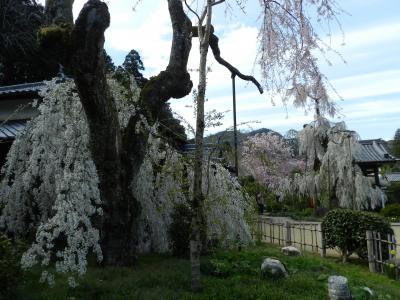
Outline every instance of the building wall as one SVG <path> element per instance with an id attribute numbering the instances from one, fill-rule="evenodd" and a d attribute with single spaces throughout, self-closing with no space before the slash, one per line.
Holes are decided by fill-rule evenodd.
<path id="1" fill-rule="evenodd" d="M 33 99 L 5 99 L 0 101 L 0 122 L 6 120 L 21 120 L 30 119 L 38 115 L 38 110 L 31 106 Z"/>

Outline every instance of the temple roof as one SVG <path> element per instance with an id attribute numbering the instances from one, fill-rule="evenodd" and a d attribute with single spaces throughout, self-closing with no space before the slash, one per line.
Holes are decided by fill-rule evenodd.
<path id="1" fill-rule="evenodd" d="M 389 153 L 386 144 L 386 142 L 381 139 L 373 139 L 369 140 L 360 140 L 359 142 L 361 145 L 361 151 L 357 154 L 354 155 L 356 163 L 365 163 L 363 164 L 372 163 L 393 163 L 399 160 L 399 159 Z"/>
<path id="2" fill-rule="evenodd" d="M 34 83 L 27 83 L 14 85 L 6 86 L 0 86 L 0 99 L 9 98 L 10 96 L 12 97 L 26 95 L 36 95 L 45 84 L 44 82 L 36 82 Z"/>
<path id="3" fill-rule="evenodd" d="M 0 140 L 4 141 L 5 140 L 12 140 L 16 138 L 14 137 L 26 127 L 26 120 L 9 120 L 11 121 L 4 122 L 0 124 Z"/>

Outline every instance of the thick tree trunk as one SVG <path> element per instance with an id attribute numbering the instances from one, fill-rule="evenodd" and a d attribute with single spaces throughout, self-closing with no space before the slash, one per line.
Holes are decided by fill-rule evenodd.
<path id="1" fill-rule="evenodd" d="M 100 179 L 100 190 L 104 208 L 104 214 L 101 234 L 105 263 L 109 265 L 126 265 L 131 263 L 135 260 L 136 222 L 140 207 L 132 195 L 131 184 L 135 183 L 136 177 L 145 156 L 147 145 L 148 131 L 136 132 L 137 123 L 141 121 L 139 113 L 131 118 L 122 138 L 116 108 L 107 86 L 104 68 L 103 46 L 104 42 L 104 32 L 109 25 L 110 18 L 106 4 L 98 0 L 89 0 L 82 10 L 76 22 L 73 34 L 74 56 L 73 63 L 74 77 L 87 118 L 90 132 L 90 148 Z M 191 46 L 191 22 L 184 13 L 181 1 L 177 0 L 169 0 L 168 4 L 173 28 L 173 39 L 169 64 L 166 70 L 149 80 L 143 88 L 140 97 L 141 112 L 148 120 L 150 124 L 165 115 L 167 99 L 185 97 L 190 91 L 193 86 L 186 68 Z"/>
<path id="2" fill-rule="evenodd" d="M 90 135 L 90 150 L 97 169 L 100 181 L 99 185 L 104 213 L 103 221 L 101 227 L 101 244 L 104 256 L 104 263 L 108 265 L 128 265 L 133 263 L 135 258 L 135 233 L 133 220 L 137 213 L 138 206 L 129 189 L 126 174 L 122 168 L 122 144 L 117 111 L 113 100 L 108 89 L 104 68 L 103 46 L 104 42 L 104 32 L 109 25 L 110 19 L 107 5 L 99 0 L 89 0 L 83 8 L 76 22 L 73 34 L 74 56 L 72 66 L 75 80 L 88 123 Z"/>
<path id="3" fill-rule="evenodd" d="M 191 225 L 190 254 L 192 277 L 191 286 L 193 291 L 200 291 L 202 287 L 200 279 L 200 265 L 201 243 L 201 233 L 203 225 L 203 208 L 204 196 L 202 192 L 202 178 L 203 156 L 203 140 L 205 124 L 204 117 L 204 107 L 206 87 L 206 82 L 207 72 L 206 67 L 210 33 L 211 29 L 211 20 L 212 10 L 211 1 L 207 1 L 207 23 L 203 34 L 201 31 L 202 26 L 201 22 L 198 27 L 200 46 L 199 82 L 196 103 L 197 112 L 196 121 L 196 128 L 195 143 L 196 147 L 194 165 L 194 177 L 193 198 L 192 205 L 193 213 Z"/>
<path id="4" fill-rule="evenodd" d="M 182 98 L 191 92 L 192 84 L 187 68 L 187 62 L 191 48 L 192 24 L 185 14 L 180 0 L 168 0 L 168 6 L 173 28 L 173 39 L 169 64 L 165 71 L 154 77 L 144 86 L 140 96 L 140 104 L 142 111 L 131 118 L 123 136 L 119 125 L 116 107 L 108 88 L 104 68 L 103 46 L 104 42 L 104 31 L 109 27 L 110 19 L 107 5 L 99 0 L 89 0 L 82 9 L 72 32 L 72 57 L 66 63 L 73 72 L 74 78 L 86 116 L 89 128 L 90 137 L 89 146 L 100 180 L 99 184 L 104 214 L 101 225 L 101 243 L 105 265 L 128 265 L 133 263 L 135 259 L 136 231 L 136 222 L 140 207 L 132 193 L 132 188 L 146 152 L 148 135 L 146 131 L 136 132 L 137 123 L 142 121 L 139 114 L 145 115 L 150 124 L 170 114 L 166 102 L 171 98 Z M 72 23 L 72 6 L 73 0 L 47 0 L 46 5 L 46 11 L 49 24 Z"/>
<path id="5" fill-rule="evenodd" d="M 173 31 L 173 38 L 171 48 L 169 63 L 165 71 L 160 72 L 158 76 L 152 77 L 144 86 L 141 92 L 139 101 L 142 114 L 147 118 L 150 124 L 162 120 L 163 124 L 168 122 L 167 120 L 173 118 L 166 102 L 172 98 L 181 98 L 189 94 L 192 88 L 192 84 L 189 73 L 187 71 L 187 64 L 191 48 L 192 28 L 192 24 L 189 18 L 185 14 L 180 0 L 168 0 L 168 5 Z M 136 126 L 141 117 L 137 114 L 129 120 L 126 132 L 123 138 L 123 147 L 128 155 L 126 161 L 130 169 L 137 172 L 132 174 L 131 181 L 135 182 L 136 174 L 143 161 L 147 146 L 148 132 L 136 132 Z"/>

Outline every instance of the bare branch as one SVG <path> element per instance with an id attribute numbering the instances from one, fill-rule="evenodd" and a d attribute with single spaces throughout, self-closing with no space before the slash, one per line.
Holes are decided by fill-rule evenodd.
<path id="1" fill-rule="evenodd" d="M 263 89 L 261 85 L 254 77 L 249 75 L 245 75 L 242 73 L 236 68 L 224 59 L 221 56 L 221 55 L 218 42 L 220 42 L 219 41 L 218 37 L 214 34 L 214 29 L 211 25 L 211 32 L 209 41 L 209 45 L 215 58 L 217 62 L 226 67 L 232 74 L 232 76 L 237 76 L 243 80 L 247 81 L 251 81 L 258 89 L 261 95 L 262 93 L 263 95 Z M 197 26 L 192 28 L 193 33 L 193 37 L 199 37 L 198 30 Z M 202 27 L 202 31 L 204 31 L 204 27 Z"/>
<path id="2" fill-rule="evenodd" d="M 200 16 L 189 6 L 191 5 L 188 5 L 186 0 L 184 0 L 185 5 L 188 9 L 190 11 L 196 16 L 200 24 Z"/>
<path id="3" fill-rule="evenodd" d="M 210 5 L 213 6 L 214 6 L 222 3 L 226 1 L 224 0 L 218 0 L 220 1 L 215 1 L 215 2 Z"/>

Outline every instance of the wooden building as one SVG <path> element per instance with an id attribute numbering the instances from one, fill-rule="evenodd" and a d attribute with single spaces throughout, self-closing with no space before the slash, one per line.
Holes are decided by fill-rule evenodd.
<path id="1" fill-rule="evenodd" d="M 374 177 L 375 183 L 377 186 L 381 186 L 379 175 L 380 169 L 385 165 L 394 165 L 399 159 L 389 153 L 386 142 L 381 139 L 371 139 L 369 140 L 360 140 L 359 142 L 361 145 L 361 151 L 355 155 L 355 163 L 357 163 L 365 176 Z"/>
<path id="2" fill-rule="evenodd" d="M 7 86 L 0 87 L 0 168 L 4 165 L 7 154 L 16 135 L 20 132 L 25 129 L 27 120 L 30 120 L 40 112 L 32 106 L 32 102 L 39 97 L 38 93 L 44 85 L 43 81 L 35 83 L 30 83 Z"/>

